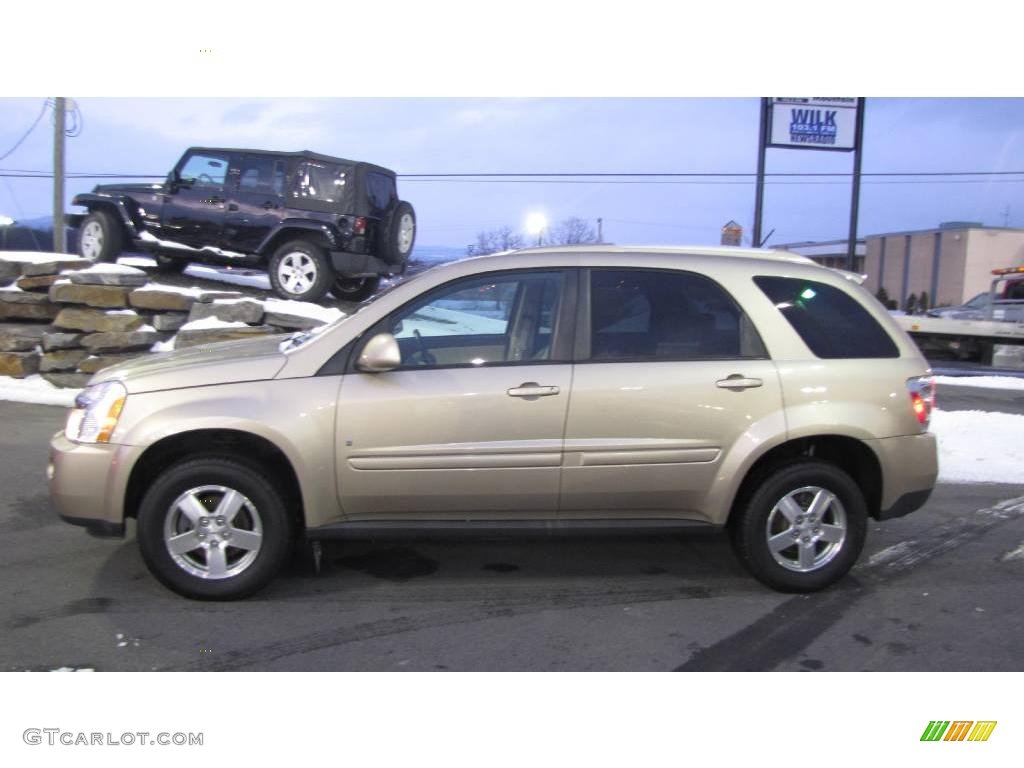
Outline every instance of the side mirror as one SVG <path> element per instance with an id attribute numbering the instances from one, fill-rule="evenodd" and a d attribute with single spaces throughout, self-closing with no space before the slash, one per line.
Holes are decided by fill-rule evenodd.
<path id="1" fill-rule="evenodd" d="M 379 333 L 370 339 L 364 347 L 355 366 L 359 371 L 374 373 L 390 371 L 401 366 L 401 352 L 397 341 L 391 333 Z"/>

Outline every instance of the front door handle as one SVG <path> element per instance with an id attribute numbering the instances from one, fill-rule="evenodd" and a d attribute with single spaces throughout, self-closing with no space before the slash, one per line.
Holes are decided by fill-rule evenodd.
<path id="1" fill-rule="evenodd" d="M 740 374 L 733 374 L 715 383 L 720 388 L 739 390 L 763 386 L 763 380 L 756 378 L 747 378 Z"/>
<path id="2" fill-rule="evenodd" d="M 532 398 L 557 395 L 559 394 L 560 390 L 558 386 L 542 386 L 535 382 L 526 382 L 517 387 L 508 389 L 507 394 L 512 397 Z"/>

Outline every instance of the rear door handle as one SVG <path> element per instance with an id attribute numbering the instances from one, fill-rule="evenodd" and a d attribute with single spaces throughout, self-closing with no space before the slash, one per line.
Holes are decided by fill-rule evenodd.
<path id="1" fill-rule="evenodd" d="M 763 386 L 763 380 L 756 378 L 747 378 L 739 374 L 733 374 L 715 383 L 720 388 L 739 390 Z"/>
<path id="2" fill-rule="evenodd" d="M 559 394 L 560 390 L 558 386 L 542 386 L 535 382 L 526 382 L 517 387 L 508 389 L 507 394 L 512 397 L 532 398 L 557 395 Z"/>

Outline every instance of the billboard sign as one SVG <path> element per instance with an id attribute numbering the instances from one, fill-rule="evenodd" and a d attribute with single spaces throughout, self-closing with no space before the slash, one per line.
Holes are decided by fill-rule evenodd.
<path id="1" fill-rule="evenodd" d="M 781 97 L 772 97 L 770 107 L 768 147 L 842 151 L 850 151 L 856 149 L 857 98 Z"/>

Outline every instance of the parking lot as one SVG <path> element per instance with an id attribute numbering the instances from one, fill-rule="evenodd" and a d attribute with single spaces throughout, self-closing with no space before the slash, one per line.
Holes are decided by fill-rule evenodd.
<path id="1" fill-rule="evenodd" d="M 1019 587 L 1024 571 L 1024 485 L 939 485 L 925 508 L 905 518 L 871 526 L 866 551 L 851 576 L 832 589 L 809 597 L 773 593 L 749 577 L 734 560 L 725 534 L 488 539 L 462 537 L 361 541 L 327 546 L 320 576 L 298 564 L 253 599 L 225 604 L 190 602 L 165 590 L 145 570 L 131 533 L 125 541 L 96 539 L 54 518 L 44 480 L 48 437 L 62 425 L 63 409 L 0 401 L 0 488 L 0 564 L 6 589 L 0 597 L 0 669 L 208 670 L 1019 670 L 1024 617 Z M 940 407 L 1023 413 L 1022 393 L 947 387 L 940 396 Z"/>

